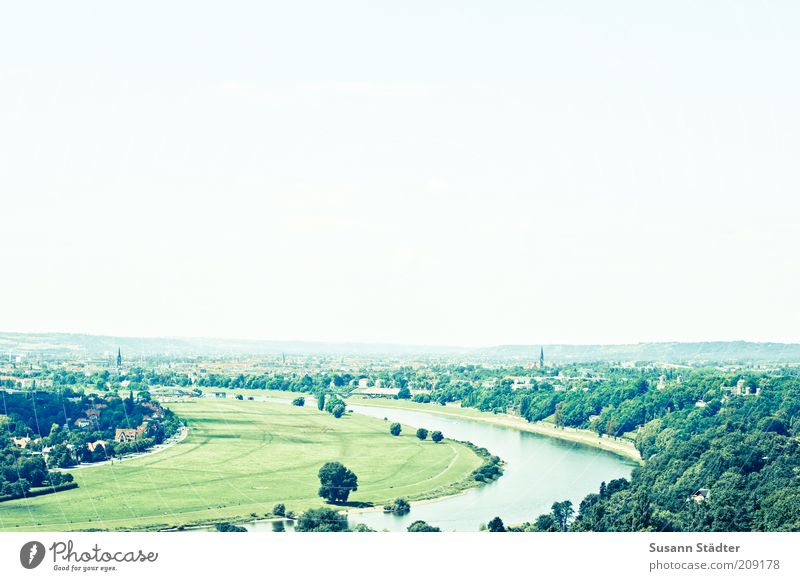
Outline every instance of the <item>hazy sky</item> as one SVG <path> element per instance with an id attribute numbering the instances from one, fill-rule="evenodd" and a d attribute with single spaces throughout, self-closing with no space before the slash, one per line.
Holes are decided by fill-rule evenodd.
<path id="1" fill-rule="evenodd" d="M 0 330 L 482 345 L 520 343 L 730 339 L 800 341 L 800 144 L 799 3 L 792 1 L 529 1 L 139 2 L 8 2 L 0 13 Z"/>

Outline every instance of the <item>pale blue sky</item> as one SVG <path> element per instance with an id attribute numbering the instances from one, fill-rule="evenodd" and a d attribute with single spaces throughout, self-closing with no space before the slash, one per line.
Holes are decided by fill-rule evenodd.
<path id="1" fill-rule="evenodd" d="M 173 335 L 462 344 L 730 339 L 800 341 L 798 249 L 800 129 L 799 8 L 796 2 L 413 2 L 138 2 L 5 2 L 0 14 L 0 330 L 73 331 L 129 335 Z"/>

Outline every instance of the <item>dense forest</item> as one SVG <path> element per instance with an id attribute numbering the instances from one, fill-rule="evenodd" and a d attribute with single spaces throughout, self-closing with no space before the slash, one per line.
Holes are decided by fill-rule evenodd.
<path id="1" fill-rule="evenodd" d="M 479 388 L 451 385 L 432 391 L 432 399 L 455 401 L 487 411 L 515 411 L 531 421 L 548 419 L 558 425 L 588 428 L 611 436 L 632 438 L 645 463 L 634 471 L 630 481 L 621 480 L 602 485 L 598 493 L 589 495 L 576 508 L 557 502 L 552 513 L 540 516 L 534 523 L 521 525 L 520 530 L 620 531 L 800 531 L 800 393 L 800 378 L 796 369 L 731 374 L 712 369 L 684 370 L 665 379 L 652 372 L 636 370 L 613 372 L 609 380 L 586 388 L 557 391 L 545 383 L 513 391 L 509 385 Z"/>

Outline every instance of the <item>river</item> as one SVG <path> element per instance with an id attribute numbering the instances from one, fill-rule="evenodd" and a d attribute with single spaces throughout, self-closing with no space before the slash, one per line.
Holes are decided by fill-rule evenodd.
<path id="1" fill-rule="evenodd" d="M 413 503 L 410 513 L 402 516 L 376 511 L 350 513 L 349 524 L 363 523 L 376 530 L 403 531 L 414 521 L 423 520 L 446 531 L 477 531 L 480 525 L 499 515 L 505 524 L 516 524 L 533 520 L 540 514 L 548 512 L 554 501 L 571 500 L 576 510 L 581 500 L 589 493 L 596 492 L 601 482 L 630 475 L 635 463 L 599 449 L 467 418 L 458 418 L 413 410 L 347 404 L 356 413 L 407 425 L 441 431 L 447 438 L 469 441 L 501 457 L 506 462 L 504 474 L 496 481 L 441 500 Z M 273 531 L 276 526 L 283 527 L 282 523 L 256 523 L 245 525 L 251 531 Z"/>

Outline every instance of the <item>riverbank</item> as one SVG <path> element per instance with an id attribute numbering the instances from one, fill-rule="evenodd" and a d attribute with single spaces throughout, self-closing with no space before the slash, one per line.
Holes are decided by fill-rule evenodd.
<path id="1" fill-rule="evenodd" d="M 600 449 L 642 464 L 642 458 L 632 442 L 625 440 L 599 436 L 595 432 L 573 428 L 561 428 L 549 423 L 539 422 L 531 423 L 520 417 L 507 414 L 494 414 L 469 408 L 457 407 L 453 405 L 441 406 L 437 404 L 423 404 L 401 400 L 364 398 L 360 396 L 352 396 L 346 401 L 366 406 L 405 409 L 439 415 L 470 419 L 507 427 L 576 443 Z"/>

